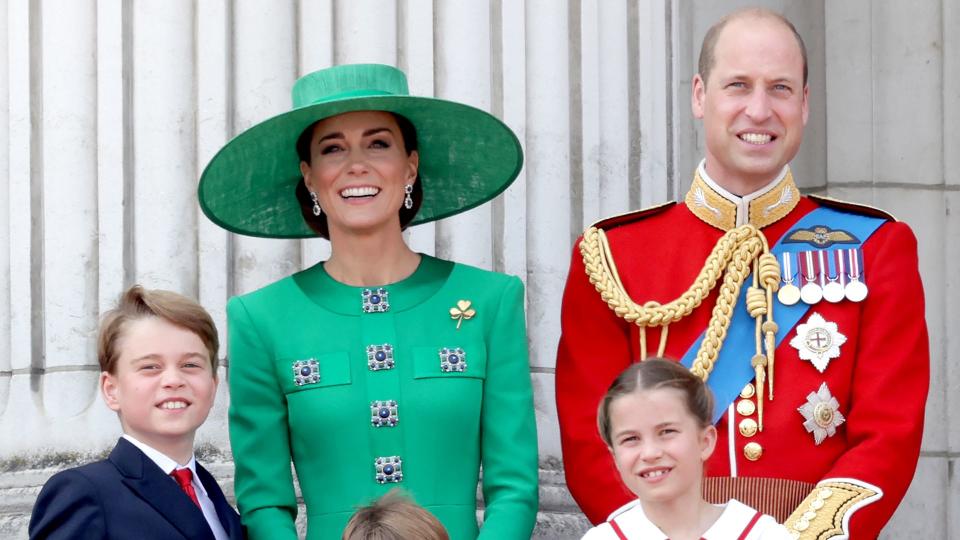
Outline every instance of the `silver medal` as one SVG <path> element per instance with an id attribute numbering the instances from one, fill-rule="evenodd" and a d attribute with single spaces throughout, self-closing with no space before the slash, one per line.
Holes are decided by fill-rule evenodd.
<path id="1" fill-rule="evenodd" d="M 868 289 L 866 285 L 863 281 L 859 253 L 859 249 L 848 249 L 848 271 L 849 281 L 845 288 L 845 295 L 847 299 L 853 302 L 861 302 L 867 297 Z"/>
<path id="2" fill-rule="evenodd" d="M 800 254 L 801 259 L 801 273 L 804 283 L 800 290 L 800 297 L 803 302 L 809 305 L 817 304 L 823 298 L 823 292 L 821 286 L 817 282 L 819 272 L 817 272 L 814 262 L 813 252 L 807 251 Z"/>
<path id="3" fill-rule="evenodd" d="M 811 282 L 805 284 L 800 290 L 800 297 L 803 302 L 809 305 L 812 305 L 820 302 L 823 297 L 823 292 L 818 284 Z"/>
<path id="4" fill-rule="evenodd" d="M 823 288 L 822 295 L 823 299 L 832 303 L 837 303 L 841 301 L 845 298 L 845 288 L 836 281 L 831 281 Z"/>
<path id="5" fill-rule="evenodd" d="M 828 254 L 823 251 L 818 251 L 818 258 L 820 269 L 820 275 L 823 291 L 823 299 L 832 303 L 837 303 L 844 299 L 844 288 L 839 282 L 839 273 L 835 276 L 830 273 L 827 257 L 833 257 L 832 253 Z"/>
<path id="6" fill-rule="evenodd" d="M 863 283 L 859 281 L 850 281 L 845 288 L 845 297 L 852 302 L 861 302 L 867 297 L 868 291 L 867 286 Z"/>

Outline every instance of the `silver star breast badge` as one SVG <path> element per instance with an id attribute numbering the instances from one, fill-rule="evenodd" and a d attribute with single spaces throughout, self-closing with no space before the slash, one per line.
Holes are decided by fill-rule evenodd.
<path id="1" fill-rule="evenodd" d="M 790 345 L 798 350 L 801 359 L 810 361 L 822 374 L 830 361 L 840 356 L 840 346 L 846 342 L 847 338 L 843 334 L 839 333 L 837 324 L 825 320 L 822 316 L 815 312 L 808 318 L 807 322 L 797 326 L 797 335 L 791 339 Z"/>
<path id="2" fill-rule="evenodd" d="M 839 403 L 832 395 L 828 388 L 826 383 L 822 383 L 818 391 L 810 393 L 807 397 L 807 402 L 797 409 L 805 420 L 803 425 L 806 430 L 813 433 L 816 446 L 820 444 L 828 437 L 832 437 L 836 432 L 836 428 L 845 422 L 845 418 L 839 411 Z"/>

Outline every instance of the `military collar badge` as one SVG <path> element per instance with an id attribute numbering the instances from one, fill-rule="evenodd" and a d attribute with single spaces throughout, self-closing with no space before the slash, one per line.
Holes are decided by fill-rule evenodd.
<path id="1" fill-rule="evenodd" d="M 791 339 L 790 345 L 798 350 L 801 359 L 810 361 L 822 374 L 830 361 L 840 356 L 840 346 L 844 344 L 847 338 L 838 331 L 837 323 L 826 321 L 819 313 L 813 312 L 806 322 L 797 326 L 797 335 Z"/>
<path id="2" fill-rule="evenodd" d="M 734 195 L 726 191 L 707 177 L 702 165 L 697 169 L 690 189 L 685 197 L 685 204 L 698 218 L 714 227 L 726 231 L 749 222 L 759 228 L 765 227 L 782 219 L 799 203 L 800 194 L 794 183 L 791 173 L 787 167 L 782 176 L 758 192 L 740 197 Z"/>
<path id="3" fill-rule="evenodd" d="M 806 403 L 797 409 L 804 418 L 803 426 L 808 432 L 813 433 L 815 444 L 819 445 L 828 437 L 834 436 L 838 427 L 845 422 L 845 418 L 839 411 L 839 402 L 831 393 L 826 383 L 822 383 L 819 389 L 815 392 L 808 394 Z"/>

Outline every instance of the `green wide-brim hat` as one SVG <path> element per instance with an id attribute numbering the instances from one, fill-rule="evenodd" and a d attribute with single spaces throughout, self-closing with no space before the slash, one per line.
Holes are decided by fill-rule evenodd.
<path id="1" fill-rule="evenodd" d="M 354 64 L 334 67 L 311 73 L 299 79 L 292 88 L 293 110 L 268 119 L 239 134 L 215 155 L 202 174 L 198 190 L 199 204 L 208 218 L 227 230 L 248 236 L 282 238 L 305 238 L 318 235 L 305 224 L 294 189 L 302 181 L 296 144 L 301 134 L 316 121 L 343 113 L 368 110 L 392 112 L 407 118 L 416 128 L 419 154 L 419 178 L 422 183 L 423 201 L 411 225 L 437 220 L 468 210 L 490 200 L 505 190 L 518 175 L 522 165 L 522 149 L 514 133 L 502 122 L 488 112 L 463 104 L 434 98 L 410 96 L 405 75 L 396 68 L 375 64 Z"/>

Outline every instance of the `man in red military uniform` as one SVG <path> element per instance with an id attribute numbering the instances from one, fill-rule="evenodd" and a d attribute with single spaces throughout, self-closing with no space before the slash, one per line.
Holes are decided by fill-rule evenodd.
<path id="1" fill-rule="evenodd" d="M 929 353 L 915 237 L 907 226 L 876 209 L 799 195 L 788 165 L 798 151 L 808 114 L 806 51 L 794 27 L 778 14 L 756 9 L 737 12 L 719 21 L 706 35 L 693 85 L 692 112 L 705 123 L 706 152 L 684 201 L 601 221 L 587 230 L 575 249 L 563 300 L 562 331 L 556 370 L 557 398 L 567 483 L 572 494 L 593 524 L 633 498 L 622 484 L 596 428 L 596 408 L 612 379 L 631 363 L 656 354 L 681 360 L 708 381 L 717 396 L 719 443 L 706 468 L 705 496 L 720 503 L 733 496 L 784 521 L 797 538 L 875 538 L 894 512 L 912 479 L 919 453 L 929 374 Z"/>

